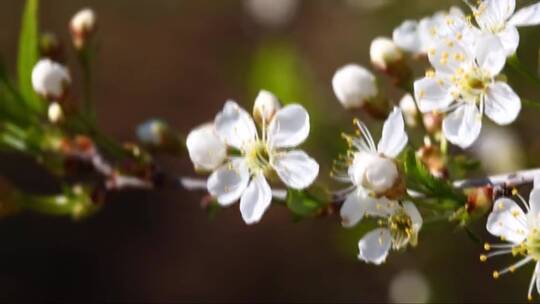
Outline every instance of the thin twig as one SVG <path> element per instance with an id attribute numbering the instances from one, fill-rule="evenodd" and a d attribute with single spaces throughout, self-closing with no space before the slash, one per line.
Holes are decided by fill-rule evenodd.
<path id="1" fill-rule="evenodd" d="M 535 177 L 540 176 L 540 168 L 533 169 L 523 170 L 511 173 L 485 177 L 486 178 L 460 180 L 453 182 L 453 187 L 460 189 L 473 187 L 492 186 L 516 186 L 525 184 L 534 183 Z"/>

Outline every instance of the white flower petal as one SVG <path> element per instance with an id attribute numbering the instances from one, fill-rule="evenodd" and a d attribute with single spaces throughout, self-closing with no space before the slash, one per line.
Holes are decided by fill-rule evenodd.
<path id="1" fill-rule="evenodd" d="M 496 26 L 505 22 L 511 16 L 515 9 L 515 0 L 486 0 L 481 3 L 479 7 L 475 12 L 476 20 L 482 29 L 488 29 Z"/>
<path id="2" fill-rule="evenodd" d="M 268 128 L 268 140 L 273 147 L 282 147 L 286 148 L 298 146 L 305 141 L 309 134 L 310 130 L 310 126 L 309 115 L 305 108 L 297 104 L 292 104 L 280 109 L 275 115 Z"/>
<path id="3" fill-rule="evenodd" d="M 534 176 L 534 180 L 533 187 L 536 188 L 540 188 L 540 174 L 538 174 Z"/>
<path id="4" fill-rule="evenodd" d="M 471 50 L 471 46 L 456 42 L 449 43 L 446 39 L 442 39 L 437 45 L 428 52 L 428 57 L 430 62 L 437 72 L 441 72 L 449 75 L 454 74 L 454 72 L 465 64 L 469 64 L 473 62 L 474 58 Z"/>
<path id="5" fill-rule="evenodd" d="M 387 217 L 393 214 L 399 206 L 397 202 L 388 200 L 389 199 L 383 197 L 379 198 L 371 197 L 367 192 L 362 189 L 357 189 L 349 194 L 346 199 L 340 210 L 340 215 L 342 219 L 342 225 L 345 227 L 353 227 L 366 215 L 378 217 Z"/>
<path id="6" fill-rule="evenodd" d="M 506 125 L 512 123 L 518 116 L 521 110 L 521 102 L 520 98 L 506 82 L 497 82 L 488 88 L 485 103 L 485 114 L 496 123 L 500 125 Z"/>
<path id="7" fill-rule="evenodd" d="M 527 235 L 527 219 L 523 211 L 513 200 L 506 198 L 499 198 L 494 204 L 493 209 L 488 218 L 486 226 L 487 230 L 493 235 L 498 237 L 502 237 L 507 241 L 518 244 L 524 241 Z"/>
<path id="8" fill-rule="evenodd" d="M 408 137 L 405 131 L 404 124 L 404 120 L 401 111 L 398 107 L 394 107 L 393 111 L 386 120 L 383 127 L 382 135 L 381 139 L 378 144 L 378 152 L 383 154 L 388 157 L 395 158 L 403 149 L 406 145 L 408 141 Z"/>
<path id="9" fill-rule="evenodd" d="M 501 42 L 504 48 L 507 55 L 508 56 L 509 56 L 513 55 L 516 51 L 519 45 L 520 39 L 519 33 L 516 27 L 508 25 L 507 25 L 505 29 L 497 34 L 497 35 Z"/>
<path id="10" fill-rule="evenodd" d="M 456 110 L 447 116 L 443 121 L 443 132 L 445 136 L 450 142 L 463 148 L 469 147 L 478 137 L 481 130 L 482 118 L 476 105 L 470 104 L 464 104 L 459 106 Z"/>
<path id="11" fill-rule="evenodd" d="M 414 86 L 415 98 L 418 104 L 419 110 L 424 113 L 435 111 L 445 111 L 448 107 L 454 100 L 450 92 L 450 88 L 444 83 L 442 84 L 438 82 L 436 78 L 426 77 L 421 79 L 414 82 Z"/>
<path id="12" fill-rule="evenodd" d="M 393 31 L 392 39 L 397 46 L 406 51 L 413 53 L 422 53 L 422 46 L 418 32 L 418 22 L 414 20 L 406 20 L 398 27 Z"/>
<path id="13" fill-rule="evenodd" d="M 532 5 L 525 7 L 517 11 L 512 17 L 509 21 L 508 24 L 515 26 L 531 26 L 540 24 L 540 2 Z"/>
<path id="14" fill-rule="evenodd" d="M 239 199 L 249 183 L 249 173 L 248 168 L 243 159 L 239 158 L 234 158 L 229 163 L 222 166 L 212 173 L 208 179 L 207 184 L 208 191 L 212 196 L 217 198 L 218 203 L 223 206 L 227 206 L 233 203 Z"/>
<path id="15" fill-rule="evenodd" d="M 391 235 L 389 230 L 384 228 L 378 228 L 366 234 L 360 241 L 358 245 L 359 247 L 359 253 L 358 258 L 366 262 L 371 263 L 378 265 L 382 264 L 386 259 L 390 249 L 391 245 Z"/>
<path id="16" fill-rule="evenodd" d="M 218 136 L 228 145 L 239 149 L 243 149 L 244 145 L 256 139 L 257 133 L 256 127 L 254 122 L 250 115 L 234 101 L 227 101 L 224 106 L 223 110 L 215 117 L 215 125 Z"/>
<path id="17" fill-rule="evenodd" d="M 208 171 L 214 170 L 220 166 L 225 160 L 227 154 L 227 150 L 225 145 L 217 135 L 214 125 L 212 123 L 208 123 L 192 130 L 187 137 L 186 144 L 190 158 L 197 169 Z"/>
<path id="18" fill-rule="evenodd" d="M 423 220 L 421 215 L 417 208 L 412 202 L 407 201 L 403 203 L 403 207 L 411 219 L 413 226 L 413 230 L 417 232 L 418 231 L 419 231 L 423 223 Z"/>
<path id="19" fill-rule="evenodd" d="M 500 38 L 494 35 L 489 34 L 483 35 L 477 38 L 475 53 L 476 59 L 480 67 L 484 70 L 489 72 L 493 76 L 498 75 L 503 68 L 506 62 L 507 54 L 502 44 Z"/>
<path id="20" fill-rule="evenodd" d="M 534 224 L 535 228 L 539 223 L 540 225 L 540 189 L 538 188 L 533 188 L 530 194 L 529 202 L 530 208 L 530 210 L 527 215 L 529 219 L 530 223 Z"/>
<path id="21" fill-rule="evenodd" d="M 540 262 L 536 262 L 535 269 L 534 268 L 534 273 L 536 276 L 536 283 L 535 281 L 537 291 L 540 295 Z"/>
<path id="22" fill-rule="evenodd" d="M 289 152 L 279 153 L 272 159 L 272 165 L 283 182 L 289 187 L 296 189 L 303 189 L 309 187 L 314 181 L 318 175 L 319 171 L 319 167 L 318 163 L 304 152 L 300 150 L 294 150 Z"/>
<path id="23" fill-rule="evenodd" d="M 342 220 L 341 222 L 343 227 L 353 227 L 364 217 L 365 213 L 365 206 L 363 203 L 361 195 L 358 191 L 354 191 L 348 195 L 342 206 L 340 210 L 340 215 Z"/>
<path id="24" fill-rule="evenodd" d="M 261 173 L 253 178 L 251 182 L 241 197 L 240 206 L 242 217 L 246 224 L 250 225 L 259 222 L 271 203 L 272 199 L 272 191 L 265 178 Z"/>

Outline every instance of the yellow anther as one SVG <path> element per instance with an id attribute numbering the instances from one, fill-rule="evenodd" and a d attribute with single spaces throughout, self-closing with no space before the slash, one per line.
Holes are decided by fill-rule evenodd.
<path id="1" fill-rule="evenodd" d="M 480 254 L 480 260 L 481 262 L 485 262 L 487 260 L 487 256 L 482 254 L 481 256 Z"/>
<path id="2" fill-rule="evenodd" d="M 491 250 L 491 247 L 489 243 L 484 243 L 484 250 L 487 251 Z"/>
<path id="3" fill-rule="evenodd" d="M 493 271 L 493 274 L 492 275 L 494 279 L 498 279 L 500 276 L 499 272 L 497 271 Z"/>

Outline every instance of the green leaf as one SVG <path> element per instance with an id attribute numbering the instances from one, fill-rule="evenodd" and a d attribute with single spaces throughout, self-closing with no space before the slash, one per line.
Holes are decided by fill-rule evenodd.
<path id="1" fill-rule="evenodd" d="M 408 149 L 404 154 L 403 169 L 405 173 L 406 177 L 407 188 L 423 193 L 429 198 L 435 198 L 442 202 L 442 201 L 447 200 L 453 201 L 456 206 L 462 205 L 466 202 L 466 198 L 464 194 L 454 189 L 451 184 L 444 180 L 434 177 L 420 160 L 416 157 L 415 153 L 412 149 Z"/>
<path id="2" fill-rule="evenodd" d="M 39 51 L 38 14 L 39 0 L 27 0 L 23 13 L 19 41 L 18 62 L 17 66 L 19 90 L 25 104 L 27 105 L 33 110 L 40 112 L 44 111 L 45 107 L 43 102 L 34 91 L 31 82 L 31 76 L 32 70 L 39 58 Z"/>
<path id="3" fill-rule="evenodd" d="M 312 217 L 318 215 L 330 202 L 330 195 L 323 188 L 317 187 L 313 187 L 304 191 L 290 189 L 288 190 L 287 201 L 287 206 L 292 213 L 299 219 L 307 217 Z"/>

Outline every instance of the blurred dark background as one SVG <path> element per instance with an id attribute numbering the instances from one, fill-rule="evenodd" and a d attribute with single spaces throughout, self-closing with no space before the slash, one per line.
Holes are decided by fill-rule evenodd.
<path id="1" fill-rule="evenodd" d="M 338 218 L 310 219 L 295 224 L 286 209 L 279 206 L 271 208 L 260 224 L 248 227 L 241 220 L 237 205 L 222 211 L 211 220 L 199 204 L 203 194 L 171 189 L 149 192 L 141 191 L 114 193 L 100 213 L 82 222 L 27 214 L 4 220 L 0 223 L 0 301 L 49 301 L 242 302 L 374 302 L 422 300 L 432 302 L 504 302 L 525 300 L 532 266 L 494 282 L 491 272 L 512 262 L 504 258 L 485 264 L 478 262 L 482 245 L 472 241 L 465 232 L 447 224 L 430 225 L 421 232 L 419 246 L 404 253 L 393 253 L 381 268 L 357 262 L 357 241 L 365 231 L 361 228 L 346 231 L 340 227 Z M 305 148 L 326 164 L 343 148 L 339 135 L 341 130 L 350 131 L 352 115 L 341 108 L 332 94 L 330 81 L 334 71 L 347 62 L 369 63 L 369 42 L 377 36 L 387 35 L 405 18 L 419 18 L 454 4 L 461 5 L 461 1 L 399 0 L 298 0 L 284 13 L 267 8 L 257 11 L 244 0 L 43 0 L 41 4 L 41 28 L 59 34 L 67 48 L 69 44 L 67 25 L 72 14 L 88 5 L 98 12 L 100 52 L 96 65 L 98 71 L 95 94 L 100 126 L 118 140 L 134 140 L 135 126 L 150 117 L 162 117 L 179 131 L 187 133 L 192 127 L 212 119 L 227 98 L 234 98 L 249 108 L 259 88 L 271 89 L 283 100 L 304 103 L 313 116 L 312 137 Z M 502 159 L 504 151 L 490 150 L 495 163 L 511 166 L 539 165 L 537 109 L 529 109 L 505 134 L 513 143 L 503 142 L 513 160 Z M 0 6 L 0 51 L 13 70 L 23 0 L 2 0 Z M 9 172 L 33 187 L 46 187 L 47 182 L 37 177 L 34 167 L 25 159 L 4 157 L 0 169 Z M 522 34 L 524 60 L 535 68 L 538 54 L 538 30 L 526 29 Z M 185 156 L 158 158 L 162 165 L 179 176 L 194 175 L 191 165 Z M 518 84 L 518 91 L 533 99 L 535 92 Z M 491 129 L 496 141 L 485 145 L 501 144 L 498 129 Z M 389 89 L 387 95 L 398 100 L 402 94 Z M 68 62 L 76 76 L 75 61 L 72 54 Z M 482 222 L 473 229 L 484 238 Z M 327 179 L 328 166 L 323 165 L 322 180 Z M 284 4 L 276 0 L 269 8 Z"/>

